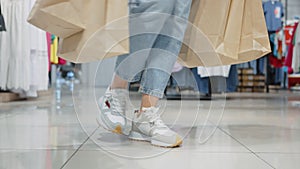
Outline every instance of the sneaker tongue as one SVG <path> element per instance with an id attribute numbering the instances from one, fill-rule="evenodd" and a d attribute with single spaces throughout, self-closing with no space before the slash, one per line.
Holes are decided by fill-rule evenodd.
<path id="1" fill-rule="evenodd" d="M 153 107 L 149 107 L 151 108 L 142 108 L 143 113 L 142 114 L 148 118 L 148 120 L 152 121 L 150 122 L 155 122 L 156 126 L 160 128 L 164 128 L 167 127 L 163 122 L 161 119 L 160 115 L 158 113 L 159 108 Z"/>
<path id="2" fill-rule="evenodd" d="M 156 121 L 156 120 L 160 118 L 158 113 L 158 109 L 154 107 L 150 107 L 152 108 L 142 108 L 142 114 L 148 118 L 150 120 Z"/>

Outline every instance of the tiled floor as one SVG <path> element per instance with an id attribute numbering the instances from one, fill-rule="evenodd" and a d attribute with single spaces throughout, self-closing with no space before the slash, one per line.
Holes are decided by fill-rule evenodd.
<path id="1" fill-rule="evenodd" d="M 103 94 L 104 90 L 80 87 L 75 89 L 74 95 L 63 89 L 61 101 L 57 101 L 55 96 L 45 96 L 35 100 L 6 103 L 0 103 L 0 169 L 55 169 L 59 168 L 70 169 L 151 169 L 165 169 L 169 168 L 176 169 L 236 169 L 297 169 L 300 165 L 300 93 L 281 92 L 269 94 L 260 93 L 256 94 L 238 94 L 216 95 L 212 101 L 170 101 L 162 100 L 160 104 L 163 112 L 164 121 L 185 137 L 183 146 L 175 149 L 168 149 L 150 146 L 148 143 L 131 141 L 124 137 L 107 132 L 97 125 L 95 118 L 99 113 L 96 103 L 95 98 Z M 138 98 L 136 94 L 132 94 L 131 100 L 134 105 L 138 106 Z"/>

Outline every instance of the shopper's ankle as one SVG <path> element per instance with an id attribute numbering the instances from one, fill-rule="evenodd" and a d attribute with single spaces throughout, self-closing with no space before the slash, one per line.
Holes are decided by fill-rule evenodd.
<path id="1" fill-rule="evenodd" d="M 157 107 L 155 106 L 148 106 L 144 107 L 142 106 L 139 111 L 138 113 L 143 113 L 153 110 L 153 109 L 157 109 Z"/>
<path id="2" fill-rule="evenodd" d="M 127 87 L 121 86 L 113 86 L 109 87 L 109 90 L 127 90 Z"/>

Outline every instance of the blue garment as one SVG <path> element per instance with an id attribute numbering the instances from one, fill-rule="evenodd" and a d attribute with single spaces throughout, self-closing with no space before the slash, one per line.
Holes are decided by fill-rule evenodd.
<path id="1" fill-rule="evenodd" d="M 130 29 L 130 54 L 119 56 L 116 63 L 115 70 L 116 74 L 121 77 L 121 78 L 130 82 L 135 82 L 140 81 L 140 91 L 141 93 L 162 98 L 166 87 L 170 77 L 171 72 L 180 52 L 188 20 L 192 0 L 182 1 L 184 0 L 129 0 L 130 14 L 129 23 Z"/>
<path id="2" fill-rule="evenodd" d="M 205 94 L 209 94 L 209 89 L 210 85 L 209 84 L 209 79 L 210 81 L 209 77 L 201 78 L 202 77 L 198 74 L 198 70 L 197 68 L 193 68 L 191 69 L 194 75 L 194 77 L 197 83 L 197 88 L 194 90 L 198 90 L 201 93 Z"/>
<path id="3" fill-rule="evenodd" d="M 237 91 L 237 87 L 239 82 L 238 78 L 238 74 L 237 65 L 232 65 L 230 71 L 228 78 L 226 78 L 227 92 L 235 92 Z"/>
<path id="4" fill-rule="evenodd" d="M 242 63 L 237 65 L 238 68 L 251 68 L 253 69 L 253 73 L 256 74 L 266 74 L 265 66 L 266 58 L 267 57 L 262 57 L 256 60 L 251 61 L 246 63 Z"/>
<path id="5" fill-rule="evenodd" d="M 202 79 L 201 75 L 198 74 L 198 72 L 197 68 L 194 68 L 190 70 L 192 71 L 197 84 L 197 88 L 194 90 L 198 90 L 201 93 L 205 94 L 209 94 L 209 87 L 211 87 L 211 91 L 214 92 L 218 93 L 223 92 L 235 92 L 237 88 L 238 84 L 238 78 L 237 65 L 232 65 L 230 71 L 229 75 L 226 79 L 226 77 L 214 76 L 216 77 L 203 77 Z M 209 82 L 211 82 L 211 85 L 209 85 Z"/>
<path id="6" fill-rule="evenodd" d="M 284 15 L 284 9 L 282 3 L 278 1 L 270 0 L 271 1 L 264 2 L 263 5 L 264 12 L 267 26 L 269 32 L 270 31 L 276 31 L 282 28 L 282 20 L 281 20 Z"/>
<path id="7" fill-rule="evenodd" d="M 258 59 L 258 63 L 256 60 L 256 64 L 260 64 L 255 66 L 258 67 L 256 66 L 260 66 L 258 68 L 258 73 L 257 71 L 257 67 L 254 72 L 256 73 L 254 74 L 265 74 L 266 70 L 265 72 L 265 67 L 266 57 L 262 57 Z"/>
<path id="8" fill-rule="evenodd" d="M 275 82 L 273 83 L 277 84 L 281 84 L 283 81 L 283 69 L 281 68 L 275 68 Z"/>

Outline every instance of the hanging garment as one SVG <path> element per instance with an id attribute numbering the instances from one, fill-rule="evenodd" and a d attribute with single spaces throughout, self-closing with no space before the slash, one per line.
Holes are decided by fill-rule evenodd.
<path id="1" fill-rule="evenodd" d="M 48 67 L 49 73 L 51 70 L 51 59 L 50 61 L 51 57 L 51 42 L 52 44 L 51 38 L 51 34 L 47 32 L 46 36 L 47 40 L 47 44 L 48 56 Z"/>
<path id="2" fill-rule="evenodd" d="M 282 22 L 281 20 L 284 15 L 284 9 L 282 3 L 278 1 L 269 0 L 269 1 L 263 3 L 263 7 L 266 21 L 268 31 L 276 31 L 282 28 Z"/>
<path id="3" fill-rule="evenodd" d="M 34 3 L 34 0 L 0 0 L 3 15 L 6 19 L 6 24 L 7 32 L 0 34 L 0 88 L 6 90 L 22 91 L 22 93 L 30 93 L 30 96 L 36 97 L 36 90 L 48 90 L 48 59 L 47 54 L 46 33 L 32 26 L 27 23 L 27 17 Z"/>
<path id="4" fill-rule="evenodd" d="M 285 43 L 288 47 L 292 42 L 292 38 L 295 28 L 295 22 L 294 24 L 288 25 L 287 24 L 284 28 L 285 36 Z"/>
<path id="5" fill-rule="evenodd" d="M 50 38 L 50 42 L 48 42 L 50 46 L 49 50 L 49 55 L 50 63 L 54 64 L 63 65 L 64 65 L 68 62 L 64 59 L 60 58 L 57 54 L 58 53 L 59 39 L 58 37 L 54 35 L 49 34 L 46 36 L 51 36 L 46 38 Z M 48 39 L 47 41 L 49 41 Z"/>
<path id="6" fill-rule="evenodd" d="M 285 59 L 285 58 L 278 59 L 278 58 L 272 55 L 269 57 L 269 61 L 273 68 L 279 68 L 283 67 L 283 66 Z"/>
<path id="7" fill-rule="evenodd" d="M 26 22 L 25 9 L 24 7 L 26 3 L 22 0 L 1 0 L 2 13 L 6 20 L 6 27 L 8 31 L 0 34 L 0 38 L 1 66 L 0 75 L 1 79 L 0 83 L 0 87 L 5 90 L 12 89 L 16 89 L 20 88 L 25 90 L 29 90 L 30 86 L 30 49 L 29 45 L 30 43 L 29 39 L 30 35 L 28 24 Z"/>
<path id="8" fill-rule="evenodd" d="M 237 91 L 237 87 L 239 82 L 238 77 L 238 72 L 237 65 L 232 65 L 230 69 L 229 75 L 226 79 L 227 92 L 235 92 Z"/>
<path id="9" fill-rule="evenodd" d="M 31 43 L 29 43 L 30 54 L 29 58 L 30 62 L 30 73 L 29 90 L 25 91 L 28 98 L 29 97 L 35 97 L 37 96 L 36 92 L 42 90 L 47 90 L 48 88 L 48 67 L 47 46 L 47 41 L 46 32 L 43 31 L 27 23 L 27 20 L 25 20 L 27 27 L 28 25 L 29 33 L 29 39 L 26 40 Z M 34 0 L 25 0 L 24 9 L 24 16 L 28 16 L 31 9 L 35 2 Z"/>
<path id="10" fill-rule="evenodd" d="M 198 73 L 197 67 L 192 69 L 191 70 L 194 76 L 197 85 L 198 86 L 194 89 L 197 90 L 201 93 L 205 94 L 209 94 L 210 88 L 212 89 L 212 92 L 220 93 L 221 92 L 235 92 L 237 88 L 238 84 L 238 78 L 237 65 L 232 65 L 230 69 L 229 75 L 227 78 L 223 77 L 201 77 Z M 211 85 L 208 84 L 211 82 Z M 226 86 L 225 84 L 226 82 Z"/>
<path id="11" fill-rule="evenodd" d="M 57 55 L 58 45 L 58 37 L 54 35 L 52 35 L 51 38 L 52 43 L 51 44 L 51 55 L 50 60 L 52 64 L 58 64 L 59 59 Z"/>
<path id="12" fill-rule="evenodd" d="M 293 73 L 292 65 L 293 57 L 293 53 L 294 47 L 293 43 L 289 43 L 291 44 L 288 46 L 287 58 L 286 56 L 285 64 L 284 64 L 287 68 L 288 66 L 288 72 L 289 74 Z M 299 23 L 295 23 L 294 28 L 292 35 L 292 38 L 290 39 L 294 39 L 296 30 L 298 26 Z"/>
<path id="13" fill-rule="evenodd" d="M 8 32 L 0 32 L 0 89 L 3 89 L 2 85 L 3 86 L 5 86 L 7 80 L 8 58 L 8 52 L 7 48 L 10 38 L 8 38 Z M 7 18 L 9 9 L 6 9 L 6 4 L 4 4 L 3 5 L 2 0 L 0 0 L 1 8 L 1 15 L 6 18 Z M 7 22 L 6 25 L 7 27 Z"/>
<path id="14" fill-rule="evenodd" d="M 294 40 L 294 47 L 293 54 L 292 65 L 292 69 L 295 71 L 293 72 L 299 73 L 300 71 L 300 26 L 298 25 L 295 33 Z"/>
<path id="15" fill-rule="evenodd" d="M 2 14 L 1 6 L 1 2 L 0 5 L 0 33 L 2 31 L 6 31 L 6 28 L 4 18 Z"/>
<path id="16" fill-rule="evenodd" d="M 275 56 L 278 60 L 282 60 L 283 57 L 285 57 L 286 46 L 284 42 L 285 40 L 284 36 L 284 32 L 283 29 L 280 30 L 275 33 L 274 46 L 275 44 L 273 52 L 274 58 Z"/>
<path id="17" fill-rule="evenodd" d="M 198 67 L 198 73 L 202 78 L 205 77 L 220 76 L 224 77 L 228 77 L 229 75 L 230 67 L 232 66 L 228 65 L 230 66 L 224 66 L 208 67 Z"/>
<path id="18" fill-rule="evenodd" d="M 283 66 L 285 59 L 283 55 L 283 47 L 285 46 L 283 40 L 284 39 L 283 37 L 284 35 L 283 30 L 279 30 L 272 34 L 270 34 L 270 40 L 272 45 L 273 43 L 273 52 L 270 54 L 269 59 L 270 65 L 274 68 L 281 68 Z"/>

